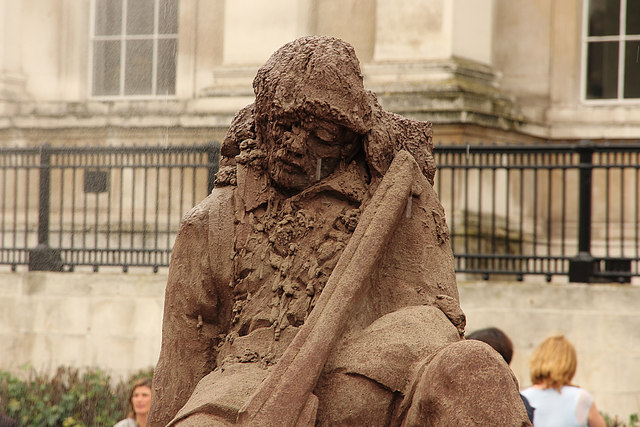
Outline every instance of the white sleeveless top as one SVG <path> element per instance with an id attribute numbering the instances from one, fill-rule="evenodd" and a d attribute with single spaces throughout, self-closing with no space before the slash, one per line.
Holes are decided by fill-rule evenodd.
<path id="1" fill-rule="evenodd" d="M 555 388 L 543 389 L 539 389 L 531 387 L 526 389 L 521 392 L 529 401 L 534 410 L 534 427 L 588 427 L 588 414 L 594 399 L 587 391 L 577 387 L 571 386 L 563 386 L 560 393 Z"/>

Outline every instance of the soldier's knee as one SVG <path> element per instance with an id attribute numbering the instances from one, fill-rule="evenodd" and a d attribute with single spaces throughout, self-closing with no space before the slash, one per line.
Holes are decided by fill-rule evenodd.
<path id="1" fill-rule="evenodd" d="M 516 426 L 527 425 L 528 420 L 520 399 L 517 382 L 511 370 L 498 353 L 486 344 L 478 341 L 459 341 L 444 348 L 430 360 L 426 362 L 415 383 L 411 395 L 405 405 L 405 425 L 495 425 Z"/>

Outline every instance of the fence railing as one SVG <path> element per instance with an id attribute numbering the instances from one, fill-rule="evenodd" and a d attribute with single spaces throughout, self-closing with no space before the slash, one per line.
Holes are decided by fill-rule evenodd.
<path id="1" fill-rule="evenodd" d="M 457 271 L 488 277 L 493 274 L 513 274 L 519 279 L 528 274 L 544 275 L 549 281 L 553 275 L 568 275 L 571 281 L 629 281 L 632 276 L 640 276 L 640 143 L 616 144 L 580 144 L 437 146 L 434 154 L 438 165 L 435 187 L 447 214 Z M 0 149 L 0 263 L 14 270 L 21 264 L 35 270 L 71 271 L 80 266 L 97 269 L 104 266 L 158 268 L 168 266 L 171 249 L 182 215 L 209 193 L 218 167 L 219 145 L 214 143 L 202 146 L 72 148 Z"/>
<path id="2" fill-rule="evenodd" d="M 182 215 L 210 192 L 219 159 L 219 143 L 205 145 L 158 147 L 86 147 L 69 149 L 44 146 L 38 148 L 24 149 L 0 148 L 0 264 L 9 265 L 14 271 L 18 265 L 28 265 L 30 270 L 73 271 L 76 266 L 89 266 L 96 270 L 101 266 L 118 266 L 126 270 L 133 266 L 149 266 L 155 271 L 160 267 L 168 265 L 170 253 Z"/>
<path id="3" fill-rule="evenodd" d="M 445 208 L 452 235 L 452 246 L 456 259 L 456 271 L 481 274 L 486 278 L 491 274 L 514 274 L 519 278 L 526 274 L 542 274 L 550 280 L 552 275 L 568 275 L 570 280 L 582 282 L 613 281 L 628 282 L 632 276 L 639 276 L 640 245 L 640 143 L 615 144 L 584 142 L 576 144 L 552 144 L 525 146 L 438 146 L 435 151 L 438 172 L 435 186 Z"/>

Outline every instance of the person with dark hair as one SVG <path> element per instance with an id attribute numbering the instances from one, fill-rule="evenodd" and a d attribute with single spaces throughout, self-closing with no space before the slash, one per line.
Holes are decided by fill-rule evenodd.
<path id="1" fill-rule="evenodd" d="M 142 378 L 135 381 L 132 386 L 130 391 L 128 400 L 129 410 L 126 418 L 115 424 L 114 427 L 146 427 L 151 403 L 151 396 L 152 378 Z"/>
<path id="2" fill-rule="evenodd" d="M 474 331 L 466 337 L 469 340 L 476 340 L 484 342 L 489 345 L 500 354 L 509 366 L 513 355 L 513 344 L 506 334 L 501 330 L 495 327 L 490 327 Z M 534 420 L 534 409 L 530 404 L 528 400 L 524 395 L 520 394 L 528 416 L 532 424 Z"/>
<path id="3" fill-rule="evenodd" d="M 594 399 L 590 393 L 578 387 L 571 385 L 571 381 L 576 372 L 577 364 L 576 349 L 563 335 L 555 335 L 546 339 L 535 349 L 530 361 L 530 376 L 533 386 L 526 389 L 522 392 L 529 400 L 536 411 L 536 421 L 533 426 L 566 426 L 589 427 L 605 427 L 605 421 L 596 408 Z"/>
<path id="4" fill-rule="evenodd" d="M 513 356 L 513 344 L 506 334 L 501 330 L 495 327 L 491 327 L 477 330 L 466 336 L 467 339 L 470 339 L 482 341 L 488 344 L 498 352 L 503 358 L 507 364 L 510 364 Z"/>

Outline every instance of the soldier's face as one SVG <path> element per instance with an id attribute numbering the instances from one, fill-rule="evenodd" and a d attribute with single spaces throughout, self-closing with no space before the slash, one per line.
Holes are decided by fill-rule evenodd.
<path id="1" fill-rule="evenodd" d="M 289 124 L 282 122 L 275 122 L 269 125 L 269 132 L 271 139 L 271 149 L 268 156 L 268 166 L 269 174 L 274 182 L 283 189 L 300 191 L 310 186 L 329 175 L 337 168 L 341 161 L 353 153 L 357 146 L 358 140 L 358 135 L 344 127 L 336 124 L 317 119 L 313 119 L 299 123 Z"/>

